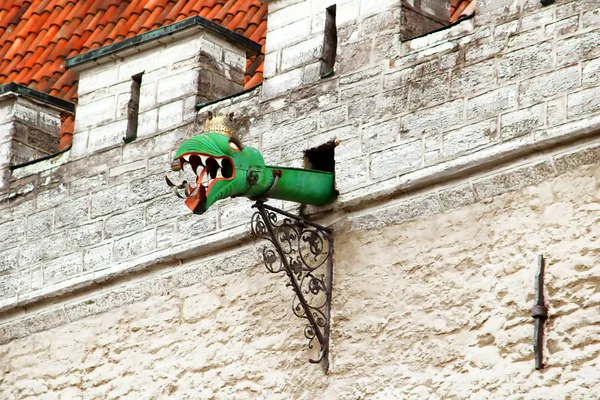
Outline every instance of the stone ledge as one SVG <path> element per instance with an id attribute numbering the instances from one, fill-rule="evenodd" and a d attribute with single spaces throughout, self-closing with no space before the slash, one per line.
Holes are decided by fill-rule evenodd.
<path id="1" fill-rule="evenodd" d="M 551 148 L 569 144 L 575 141 L 600 135 L 600 114 L 586 119 L 567 123 L 557 127 L 539 131 L 527 136 L 523 136 L 485 148 L 474 153 L 465 155 L 452 160 L 427 167 L 399 176 L 388 179 L 382 182 L 378 182 L 340 196 L 335 208 L 353 210 L 363 208 L 369 204 L 401 194 L 406 194 L 425 187 L 490 168 Z"/>
<path id="2" fill-rule="evenodd" d="M 250 234 L 247 226 L 243 225 L 214 234 L 142 256 L 133 261 L 116 264 L 109 268 L 80 276 L 24 294 L 18 296 L 16 302 L 2 301 L 0 305 L 0 313 L 19 307 L 29 306 L 51 298 L 62 296 L 78 290 L 88 289 L 99 284 L 113 280 L 119 277 L 141 272 L 153 266 L 162 265 L 163 270 L 174 263 L 212 254 L 246 243 L 250 240 Z M 14 296 L 9 299 L 14 300 Z"/>
<path id="3" fill-rule="evenodd" d="M 168 271 L 144 280 L 131 283 L 103 287 L 98 295 L 68 302 L 52 309 L 24 316 L 20 315 L 13 319 L 0 324 L 0 346 L 13 340 L 110 310 L 119 307 L 144 300 L 152 296 L 168 294 L 171 289 L 190 286 L 211 277 L 222 276 L 255 266 L 259 263 L 258 254 L 253 247 L 247 247 L 216 257 L 197 260 L 183 266 L 182 270 Z"/>
<path id="4" fill-rule="evenodd" d="M 470 179 L 466 184 L 462 181 L 440 188 L 435 188 L 425 193 L 419 193 L 396 200 L 392 200 L 372 210 L 348 215 L 351 231 L 368 230 L 408 221 L 460 207 L 484 200 L 515 190 L 540 183 L 570 171 L 580 166 L 600 162 L 600 141 L 596 140 L 582 144 L 574 149 L 565 150 L 561 149 L 554 154 L 546 154 L 534 155 L 522 163 L 507 169 L 487 171 Z"/>
<path id="5" fill-rule="evenodd" d="M 134 272 L 146 272 L 145 278 L 128 284 L 118 281 L 100 286 L 100 293 L 88 298 L 89 292 L 81 293 L 80 299 L 68 300 L 58 307 L 29 314 L 16 313 L 15 317 L 0 323 L 0 344 L 80 319 L 155 296 L 167 294 L 172 289 L 186 287 L 213 277 L 234 273 L 260 264 L 260 256 L 253 244 L 232 251 L 231 240 L 237 240 L 238 244 L 249 243 L 248 233 L 244 226 L 220 233 L 220 247 L 214 244 L 204 248 L 205 238 L 178 246 L 174 255 L 166 256 L 166 251 L 155 253 L 128 265 L 124 272 L 117 269 L 104 273 L 93 285 Z M 418 193 L 414 196 L 386 203 L 366 212 L 345 214 L 338 211 L 324 217 L 336 226 L 343 226 L 348 220 L 351 230 L 366 230 L 406 222 L 429 215 L 433 215 L 470 204 L 517 189 L 536 184 L 584 165 L 600 162 L 600 141 L 596 139 L 579 144 L 576 148 L 560 149 L 554 152 L 535 155 L 513 168 L 483 172 L 466 183 L 462 180 L 435 189 L 427 193 Z M 225 254 L 204 257 L 209 251 L 213 253 L 225 249 Z M 151 266 L 156 267 L 154 271 L 147 269 Z M 173 268 L 173 262 L 181 266 Z M 156 254 L 163 254 L 161 259 Z"/>

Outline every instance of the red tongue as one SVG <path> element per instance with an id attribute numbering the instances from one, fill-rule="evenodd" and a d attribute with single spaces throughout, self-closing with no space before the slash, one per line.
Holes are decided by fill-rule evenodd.
<path id="1" fill-rule="evenodd" d="M 206 197 L 206 189 L 201 185 L 195 189 L 192 188 L 191 185 L 188 185 L 188 191 L 192 194 L 185 199 L 185 204 L 190 210 L 195 211 L 198 206 Z M 196 195 L 193 195 L 194 191 L 196 191 Z"/>

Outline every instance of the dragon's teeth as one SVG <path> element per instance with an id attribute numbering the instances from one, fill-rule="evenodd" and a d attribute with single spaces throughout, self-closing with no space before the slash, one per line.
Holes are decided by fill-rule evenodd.
<path id="1" fill-rule="evenodd" d="M 182 157 L 185 161 L 189 163 L 189 155 L 184 156 Z"/>
<path id="2" fill-rule="evenodd" d="M 201 158 L 201 162 L 203 166 L 206 166 L 206 162 L 208 158 L 209 158 L 211 157 L 201 155 L 200 158 Z"/>
<path id="3" fill-rule="evenodd" d="M 215 160 L 217 163 L 220 169 L 222 166 L 221 164 L 222 160 L 223 159 L 215 159 Z"/>
<path id="4" fill-rule="evenodd" d="M 221 178 L 225 178 L 224 177 L 222 174 L 221 169 L 219 169 L 216 174 L 215 179 Z"/>

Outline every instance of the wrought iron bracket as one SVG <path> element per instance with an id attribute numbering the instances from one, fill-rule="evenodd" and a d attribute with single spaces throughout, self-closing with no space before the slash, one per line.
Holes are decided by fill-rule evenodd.
<path id="1" fill-rule="evenodd" d="M 532 309 L 532 316 L 535 320 L 534 337 L 535 368 L 536 370 L 543 369 L 543 348 L 544 326 L 545 322 L 548 317 L 548 311 L 545 305 L 544 288 L 544 277 L 545 261 L 543 255 L 538 255 L 538 269 L 536 274 L 535 287 L 535 303 Z"/>
<path id="2" fill-rule="evenodd" d="M 328 369 L 328 360 L 333 269 L 333 234 L 331 230 L 300 217 L 265 204 L 263 200 L 258 200 L 252 207 L 257 210 L 252 217 L 251 223 L 252 233 L 259 238 L 265 239 L 271 244 L 264 247 L 262 251 L 264 263 L 268 271 L 272 273 L 284 272 L 290 280 L 287 286 L 291 286 L 295 295 L 291 305 L 295 315 L 306 320 L 304 335 L 309 340 L 308 349 L 314 349 L 313 341 L 317 339 L 319 346 L 319 356 L 314 359 L 309 358 L 310 363 L 321 363 L 326 373 Z"/>

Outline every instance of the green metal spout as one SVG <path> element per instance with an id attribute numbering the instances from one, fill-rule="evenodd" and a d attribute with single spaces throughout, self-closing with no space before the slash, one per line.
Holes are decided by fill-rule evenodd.
<path id="1" fill-rule="evenodd" d="M 243 145 L 239 140 L 218 132 L 209 132 L 187 139 L 177 151 L 172 167 L 175 170 L 191 168 L 196 176 L 196 183 L 176 186 L 167 180 L 171 187 L 185 189 L 185 203 L 196 214 L 203 214 L 217 201 L 230 197 L 267 198 L 278 199 L 312 205 L 324 205 L 333 201 L 337 195 L 333 173 L 321 171 L 271 166 L 266 166 L 262 155 L 257 149 Z"/>

